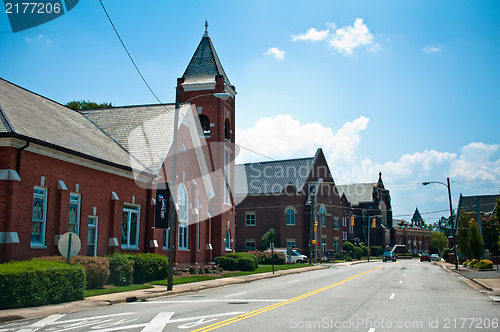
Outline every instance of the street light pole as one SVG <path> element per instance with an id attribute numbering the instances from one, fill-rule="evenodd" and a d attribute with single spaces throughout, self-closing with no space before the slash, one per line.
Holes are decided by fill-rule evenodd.
<path id="1" fill-rule="evenodd" d="M 451 189 L 449 177 L 447 177 L 447 183 L 445 183 L 437 181 L 428 181 L 421 183 L 425 186 L 430 185 L 428 184 L 435 183 L 440 184 L 446 186 L 448 191 L 449 204 L 450 214 L 450 220 L 452 219 L 453 215 L 452 201 L 451 194 Z M 455 268 L 457 271 L 458 267 L 458 262 L 457 241 L 456 233 L 457 229 L 457 224 L 458 220 L 455 220 L 453 234 L 454 253 L 455 255 Z"/>
<path id="2" fill-rule="evenodd" d="M 176 179 L 177 171 L 177 151 L 178 129 L 178 123 L 180 104 L 180 92 L 178 87 L 176 87 L 176 94 L 174 116 L 173 141 L 172 144 L 172 175 L 170 183 L 171 191 L 171 204 L 169 224 L 169 259 L 167 281 L 167 290 L 169 291 L 173 289 L 173 275 L 175 256 L 174 249 L 175 251 L 175 244 L 174 246 L 176 232 L 175 217 L 175 203 L 174 199 L 177 194 L 177 183 Z M 204 94 L 193 97 L 183 103 L 187 103 L 196 98 L 207 96 L 213 96 L 222 100 L 226 100 L 231 96 L 227 93 L 211 93 L 207 94 Z"/>

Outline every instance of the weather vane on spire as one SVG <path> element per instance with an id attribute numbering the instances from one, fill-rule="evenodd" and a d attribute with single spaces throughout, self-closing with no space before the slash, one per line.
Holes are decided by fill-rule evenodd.
<path id="1" fill-rule="evenodd" d="M 204 36 L 208 36 L 208 23 L 206 19 L 205 24 L 205 31 Z"/>

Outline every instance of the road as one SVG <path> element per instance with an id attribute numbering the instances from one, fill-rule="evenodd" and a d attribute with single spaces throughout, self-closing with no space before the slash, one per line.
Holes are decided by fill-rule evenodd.
<path id="1" fill-rule="evenodd" d="M 425 262 L 401 260 L 395 263 L 372 262 L 348 266 L 334 265 L 328 269 L 289 275 L 178 296 L 167 297 L 150 301 L 108 306 L 92 310 L 63 315 L 53 315 L 45 318 L 0 325 L 0 332 L 15 331 L 89 331 L 100 332 L 123 331 L 170 331 L 174 330 L 197 331 L 281 331 L 304 330 L 369 331 L 471 331 L 484 330 L 499 331 L 500 307 L 487 296 L 470 287 L 441 267 Z"/>

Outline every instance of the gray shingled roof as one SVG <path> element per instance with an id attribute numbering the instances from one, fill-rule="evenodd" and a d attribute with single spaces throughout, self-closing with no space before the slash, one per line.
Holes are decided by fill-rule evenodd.
<path id="1" fill-rule="evenodd" d="M 377 183 L 356 183 L 358 184 L 338 185 L 336 186 L 340 196 L 344 193 L 346 197 L 351 204 L 356 205 L 362 202 L 373 202 L 373 188 L 377 186 Z"/>
<path id="2" fill-rule="evenodd" d="M 236 195 L 249 194 L 274 194 L 282 192 L 285 187 L 290 183 L 300 191 L 307 190 L 304 186 L 313 166 L 314 161 L 314 157 L 309 158 L 295 159 L 287 160 L 264 162 L 235 165 L 235 191 Z"/>
<path id="3" fill-rule="evenodd" d="M 500 195 L 480 195 L 478 196 L 462 196 L 458 208 L 460 211 L 471 212 L 476 212 L 477 197 L 479 197 L 480 213 L 490 214 L 495 208 L 496 204 L 496 199 L 500 199 Z"/>
<path id="4" fill-rule="evenodd" d="M 222 75 L 226 84 L 231 85 L 229 80 L 223 68 L 211 41 L 208 36 L 204 36 L 201 41 L 183 75 L 184 81 L 185 84 L 204 83 L 208 83 L 215 82 L 215 75 Z"/>
<path id="5" fill-rule="evenodd" d="M 157 104 L 155 105 L 149 105 L 118 107 L 81 111 L 82 114 L 100 128 L 110 137 L 148 168 L 151 173 L 157 174 L 160 170 L 167 153 L 169 150 L 173 140 L 173 129 L 175 106 L 174 104 Z M 189 106 L 184 104 L 179 111 L 179 126 L 180 126 Z"/>
<path id="6" fill-rule="evenodd" d="M 57 146 L 105 161 L 124 166 L 133 167 L 142 171 L 143 167 L 132 160 L 128 153 L 107 136 L 96 126 L 79 113 L 65 107 L 55 102 L 2 79 L 0 79 L 0 107 L 12 126 L 14 133 L 21 135 Z M 6 131 L 5 125 L 2 125 L 2 131 Z"/>

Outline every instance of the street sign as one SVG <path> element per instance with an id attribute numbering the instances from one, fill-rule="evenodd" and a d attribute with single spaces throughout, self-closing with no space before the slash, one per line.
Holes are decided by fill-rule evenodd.
<path id="1" fill-rule="evenodd" d="M 72 232 L 68 232 L 61 236 L 61 237 L 58 242 L 58 248 L 61 255 L 65 257 L 69 260 L 69 258 L 76 256 L 79 252 L 81 248 L 81 242 L 77 234 L 76 234 Z"/>

